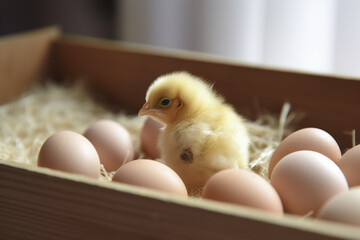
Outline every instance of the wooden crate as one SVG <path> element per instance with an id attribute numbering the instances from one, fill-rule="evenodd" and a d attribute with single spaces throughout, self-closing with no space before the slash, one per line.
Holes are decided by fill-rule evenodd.
<path id="1" fill-rule="evenodd" d="M 128 113 L 136 113 L 143 103 L 145 91 L 150 83 L 159 75 L 178 70 L 185 70 L 215 82 L 215 88 L 241 112 L 251 119 L 256 116 L 253 106 L 258 105 L 272 113 L 279 113 L 284 101 L 289 101 L 293 109 L 307 114 L 299 127 L 320 127 L 333 135 L 343 149 L 351 147 L 351 138 L 346 132 L 353 130 L 360 131 L 360 81 L 341 77 L 300 73 L 243 65 L 224 59 L 201 54 L 153 48 L 103 40 L 63 36 L 58 28 L 49 28 L 38 31 L 0 38 L 0 104 L 13 100 L 33 83 L 50 77 L 57 80 L 83 78 L 104 94 L 110 96 L 113 102 L 126 109 Z M 0 160 L 0 239 L 318 239 L 360 239 L 360 229 L 351 226 L 290 216 L 277 217 L 265 212 L 233 205 L 196 199 L 187 199 L 137 187 L 103 182 L 85 177 Z"/>

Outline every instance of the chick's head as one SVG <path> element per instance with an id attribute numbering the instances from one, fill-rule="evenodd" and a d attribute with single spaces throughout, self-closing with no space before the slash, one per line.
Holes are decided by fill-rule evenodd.
<path id="1" fill-rule="evenodd" d="M 201 110 L 208 109 L 220 102 L 223 102 L 222 98 L 216 95 L 212 90 L 211 86 L 200 79 L 186 72 L 175 72 L 161 76 L 152 83 L 148 89 L 145 98 L 146 102 L 140 110 L 138 114 L 140 116 L 147 115 L 167 125 L 170 125 L 187 118 L 191 118 L 195 114 L 199 114 Z"/>

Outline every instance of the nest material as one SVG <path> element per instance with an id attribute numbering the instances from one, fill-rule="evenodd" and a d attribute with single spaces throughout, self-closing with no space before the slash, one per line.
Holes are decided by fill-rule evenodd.
<path id="1" fill-rule="evenodd" d="M 37 165 L 37 157 L 40 149 L 45 140 L 51 135 L 58 131 L 65 130 L 71 130 L 82 134 L 90 124 L 99 119 L 111 119 L 117 121 L 127 129 L 130 133 L 135 147 L 136 155 L 140 158 L 143 154 L 140 147 L 140 132 L 144 123 L 145 118 L 134 116 L 130 116 L 123 112 L 115 112 L 111 111 L 102 104 L 94 100 L 88 92 L 83 84 L 78 83 L 70 87 L 60 86 L 50 81 L 45 84 L 36 84 L 17 100 L 13 102 L 0 106 L 0 159 L 7 161 L 11 161 L 33 165 Z M 289 126 L 294 117 L 294 113 L 289 115 L 290 104 L 285 103 L 280 116 L 276 116 L 269 114 L 260 114 L 256 121 L 247 121 L 246 123 L 251 140 L 250 151 L 250 168 L 255 172 L 267 179 L 267 171 L 269 161 L 273 152 L 283 138 L 293 131 Z M 108 173 L 102 166 L 102 180 L 111 180 L 113 173 Z"/>

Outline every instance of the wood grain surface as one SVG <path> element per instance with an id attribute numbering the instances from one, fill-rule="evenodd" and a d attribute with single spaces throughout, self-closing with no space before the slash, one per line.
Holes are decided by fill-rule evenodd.
<path id="1" fill-rule="evenodd" d="M 76 175 L 40 168 L 22 169 L 17 165 L 0 162 L 0 239 L 7 239 L 175 239 L 274 239 L 312 239 L 316 240 L 345 239 L 360 239 L 360 230 L 352 227 L 313 221 L 306 221 L 288 216 L 281 218 L 263 212 L 230 205 L 184 198 L 165 194 L 149 190 L 117 183 L 107 183 Z"/>

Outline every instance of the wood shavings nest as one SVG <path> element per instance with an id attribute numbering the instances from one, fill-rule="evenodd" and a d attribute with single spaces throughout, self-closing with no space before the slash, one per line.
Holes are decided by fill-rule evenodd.
<path id="1" fill-rule="evenodd" d="M 82 83 L 77 83 L 69 87 L 58 85 L 50 81 L 45 84 L 35 84 L 28 91 L 15 101 L 0 106 L 0 159 L 7 161 L 36 165 L 39 151 L 45 140 L 51 135 L 58 131 L 65 130 L 69 130 L 77 132 L 81 134 L 95 121 L 102 119 L 108 119 L 115 120 L 127 129 L 131 134 L 137 156 L 143 156 L 140 146 L 140 133 L 146 118 L 126 115 L 123 111 L 115 113 L 93 99 Z M 290 124 L 294 118 L 294 114 L 289 114 L 290 105 L 285 102 L 281 116 L 276 116 L 269 114 L 263 114 L 258 117 L 256 121 L 246 121 L 251 141 L 250 150 L 250 168 L 255 172 L 267 179 L 267 170 L 269 161 L 273 152 L 283 138 L 292 132 Z M 111 180 L 112 173 L 107 173 L 102 167 L 102 180 Z"/>

